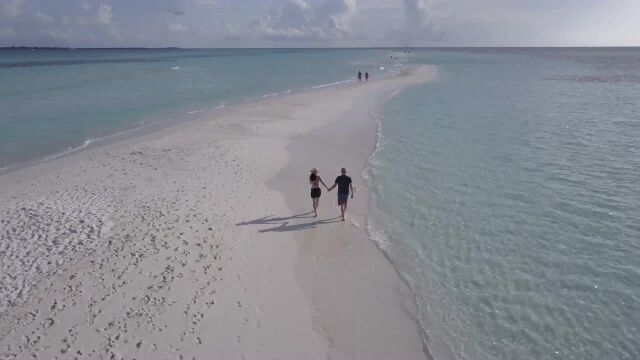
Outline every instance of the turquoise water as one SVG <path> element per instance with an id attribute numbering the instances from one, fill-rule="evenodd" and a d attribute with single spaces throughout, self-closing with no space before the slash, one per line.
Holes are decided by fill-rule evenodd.
<path id="1" fill-rule="evenodd" d="M 428 345 L 436 358 L 477 359 L 640 359 L 640 50 L 556 50 L 415 51 L 410 61 L 438 65 L 440 80 L 400 94 L 387 105 L 382 116 L 380 144 L 369 169 L 377 205 L 369 224 L 371 232 L 414 290 L 420 309 L 419 318 L 428 335 Z"/>
<path id="2" fill-rule="evenodd" d="M 36 158 L 43 158 L 81 147 L 96 139 L 151 123 L 180 119 L 217 106 L 267 95 L 353 79 L 359 68 L 377 74 L 382 66 L 393 65 L 386 50 L 316 50 L 234 49 L 196 50 L 165 49 L 161 50 L 6 50 L 0 50 L 0 168 Z"/>
<path id="3" fill-rule="evenodd" d="M 418 317 L 427 335 L 429 348 L 437 359 L 640 359 L 640 89 L 640 50 L 536 50 L 413 51 L 406 61 L 438 65 L 440 78 L 435 82 L 403 92 L 389 102 L 382 113 L 380 145 L 369 168 L 375 206 L 369 223 L 370 231 L 414 291 L 419 308 Z M 382 65 L 388 72 L 395 64 L 386 50 L 164 50 L 0 50 L 0 168 L 81 148 L 89 141 L 151 123 L 184 119 L 225 104 L 349 80 L 359 68 L 377 74 Z"/>

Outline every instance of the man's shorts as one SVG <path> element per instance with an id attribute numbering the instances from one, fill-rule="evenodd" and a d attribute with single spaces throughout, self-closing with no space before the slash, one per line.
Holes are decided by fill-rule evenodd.
<path id="1" fill-rule="evenodd" d="M 338 205 L 342 205 L 347 203 L 349 195 L 350 194 L 342 194 L 338 193 L 337 198 L 338 196 Z"/>

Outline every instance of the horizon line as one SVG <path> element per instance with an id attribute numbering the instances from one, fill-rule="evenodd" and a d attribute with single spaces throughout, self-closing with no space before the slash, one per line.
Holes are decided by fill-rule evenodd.
<path id="1" fill-rule="evenodd" d="M 0 46 L 0 50 L 13 49 L 28 49 L 51 50 L 233 50 L 248 50 L 271 49 L 296 50 L 294 49 L 307 50 L 329 50 L 352 49 L 374 50 L 395 49 L 640 49 L 640 45 L 634 45 L 632 46 L 367 46 L 343 47 L 345 46 L 329 47 L 178 47 L 174 46 L 158 47 L 130 46 L 132 47 L 82 47 L 60 46 Z"/>

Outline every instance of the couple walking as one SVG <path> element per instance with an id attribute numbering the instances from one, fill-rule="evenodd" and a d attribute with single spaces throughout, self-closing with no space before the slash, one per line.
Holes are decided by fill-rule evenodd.
<path id="1" fill-rule="evenodd" d="M 313 208 L 316 218 L 317 216 L 317 210 L 321 194 L 320 183 L 329 191 L 332 191 L 337 185 L 338 189 L 337 197 L 341 212 L 342 220 L 343 222 L 345 219 L 345 215 L 347 208 L 348 199 L 350 193 L 353 200 L 353 190 L 352 181 L 350 177 L 346 175 L 347 172 L 345 168 L 341 168 L 341 175 L 336 178 L 335 182 L 331 188 L 328 188 L 319 175 L 318 176 L 319 170 L 316 168 L 312 168 L 309 180 L 311 187 L 311 196 L 313 203 Z"/>
<path id="2" fill-rule="evenodd" d="M 358 83 L 361 83 L 362 81 L 362 73 L 360 70 L 357 75 L 358 81 Z M 364 77 L 365 77 L 365 81 L 368 82 L 369 78 L 369 73 L 367 72 L 365 72 Z"/>

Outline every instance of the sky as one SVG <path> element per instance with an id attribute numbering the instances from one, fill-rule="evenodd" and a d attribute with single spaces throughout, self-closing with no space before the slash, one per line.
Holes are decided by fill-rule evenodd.
<path id="1" fill-rule="evenodd" d="M 640 0 L 0 0 L 0 46 L 127 47 L 361 47 L 394 46 L 640 46 Z"/>

